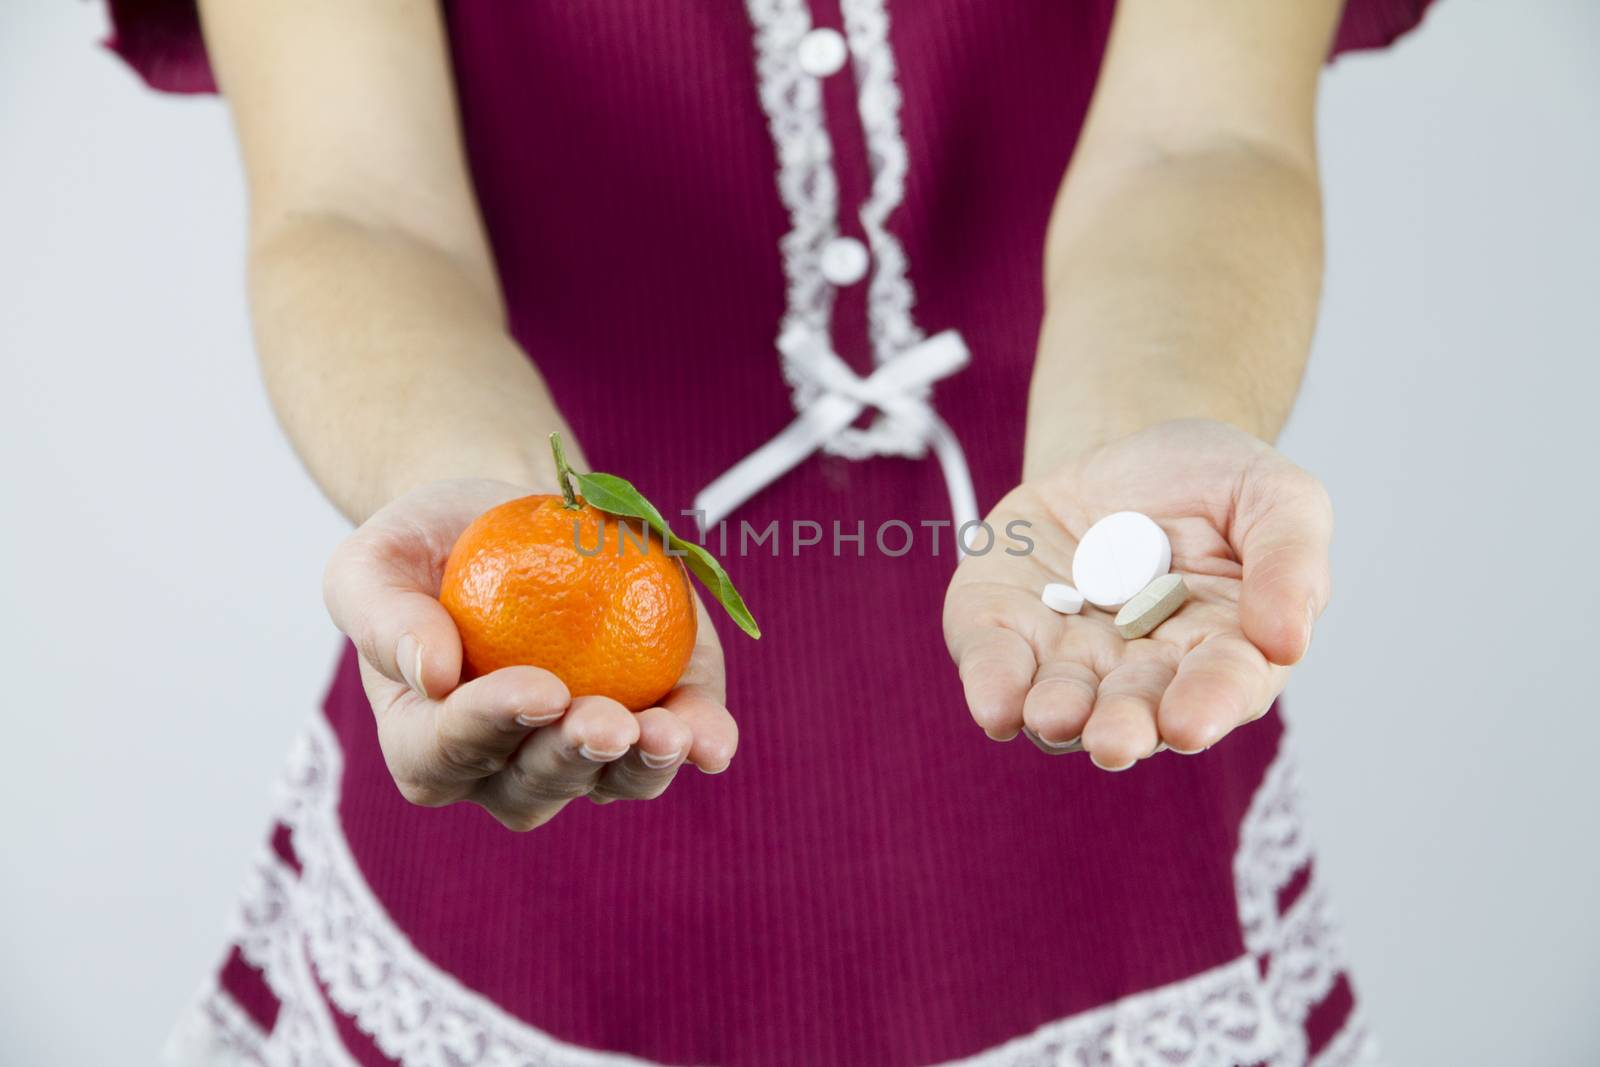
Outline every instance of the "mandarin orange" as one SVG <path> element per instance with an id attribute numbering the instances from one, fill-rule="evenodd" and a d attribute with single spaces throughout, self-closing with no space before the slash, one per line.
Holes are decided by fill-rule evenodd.
<path id="1" fill-rule="evenodd" d="M 573 696 L 605 695 L 636 711 L 652 706 L 670 691 L 685 669 L 696 641 L 696 604 L 682 560 L 666 554 L 660 539 L 640 523 L 602 512 L 586 504 L 568 508 L 560 495 L 535 495 L 509 501 L 482 514 L 463 532 L 452 549 L 444 571 L 440 599 L 459 629 L 468 668 L 479 675 L 507 666 L 530 665 L 549 670 L 563 680 Z"/>

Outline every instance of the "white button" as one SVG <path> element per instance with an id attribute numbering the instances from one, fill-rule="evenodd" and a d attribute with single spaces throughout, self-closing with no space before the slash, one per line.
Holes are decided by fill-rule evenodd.
<path id="1" fill-rule="evenodd" d="M 817 28 L 805 34 L 798 44 L 798 59 L 800 67 L 805 73 L 818 78 L 827 77 L 841 70 L 846 62 L 848 50 L 844 36 L 832 28 Z"/>
<path id="2" fill-rule="evenodd" d="M 838 237 L 828 242 L 822 249 L 820 260 L 820 270 L 827 281 L 838 286 L 848 286 L 860 281 L 866 274 L 869 264 L 869 254 L 862 242 L 850 237 Z"/>

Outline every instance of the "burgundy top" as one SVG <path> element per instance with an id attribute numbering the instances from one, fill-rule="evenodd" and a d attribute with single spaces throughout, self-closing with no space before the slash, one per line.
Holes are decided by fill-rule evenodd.
<path id="1" fill-rule="evenodd" d="M 825 523 L 823 548 L 728 560 L 768 637 L 753 644 L 719 619 L 742 750 L 726 775 L 683 774 L 661 800 L 604 807 L 576 804 L 535 834 L 513 835 L 471 806 L 428 811 L 405 804 L 386 773 L 350 650 L 294 764 L 281 822 L 247 895 L 234 950 L 181 1040 L 276 1062 L 565 1065 L 625 1062 L 591 1048 L 671 1063 L 913 1065 L 988 1054 L 983 1063 L 1335 1063 L 1356 1055 L 1363 1035 L 1299 828 L 1275 713 L 1198 759 L 1161 755 L 1120 776 L 983 737 L 970 720 L 940 634 L 940 606 L 953 561 L 948 545 L 891 558 L 874 550 L 871 533 L 886 519 L 948 519 L 951 499 L 934 459 L 871 455 L 905 445 L 865 434 L 800 464 L 733 514 L 755 525 L 805 518 Z M 1113 0 L 892 0 L 652 0 L 459 0 L 446 5 L 467 147 L 516 338 L 538 364 L 596 468 L 625 473 L 669 514 L 796 417 L 774 340 L 785 323 L 819 330 L 860 375 L 938 330 L 959 330 L 972 365 L 934 387 L 930 401 L 963 445 L 983 511 L 1019 480 L 1025 401 L 1041 313 L 1044 227 L 1094 86 Z M 155 88 L 202 92 L 213 87 L 188 0 L 112 0 L 116 48 Z M 1352 0 L 1337 49 L 1383 46 L 1419 20 L 1429 0 Z M 791 57 L 811 25 L 843 31 L 854 61 L 833 73 L 806 72 Z M 820 250 L 844 236 L 870 251 L 867 277 L 817 279 Z M 833 520 L 868 539 L 830 552 Z"/>

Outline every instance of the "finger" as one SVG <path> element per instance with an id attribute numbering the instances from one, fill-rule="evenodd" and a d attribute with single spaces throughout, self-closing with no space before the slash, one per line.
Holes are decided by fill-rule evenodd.
<path id="1" fill-rule="evenodd" d="M 1332 508 L 1325 490 L 1311 475 L 1292 466 L 1286 473 L 1269 477 L 1263 487 L 1251 491 L 1257 498 L 1245 502 L 1244 511 L 1259 511 L 1259 519 L 1246 518 L 1243 536 L 1236 547 L 1244 568 L 1239 610 L 1243 633 L 1271 662 L 1287 666 L 1298 661 L 1308 648 L 1315 620 L 1326 605 L 1330 587 L 1329 550 L 1332 532 Z"/>
<path id="2" fill-rule="evenodd" d="M 439 763 L 444 770 L 485 771 L 475 776 L 485 777 L 502 769 L 531 730 L 553 723 L 564 714 L 571 700 L 566 686 L 551 672 L 526 665 L 498 670 L 461 686 L 435 708 L 434 739 Z"/>
<path id="3" fill-rule="evenodd" d="M 703 603 L 697 599 L 697 639 L 690 660 L 678 682 L 678 686 L 694 686 L 702 689 L 709 698 L 720 705 L 726 703 L 726 672 L 724 654 L 714 627 L 707 614 Z"/>
<path id="4" fill-rule="evenodd" d="M 1018 633 L 1001 627 L 979 627 L 962 631 L 951 643 L 964 689 L 965 697 L 974 720 L 994 740 L 1007 741 L 1016 736 L 1023 726 L 1023 704 L 1032 683 L 1037 664 L 1032 648 Z"/>
<path id="5" fill-rule="evenodd" d="M 426 761 L 420 754 L 426 749 L 426 739 L 419 739 L 432 719 L 433 709 L 430 703 L 401 682 L 397 682 L 383 675 L 377 667 L 363 657 L 357 661 L 363 687 L 375 718 L 380 748 L 390 775 L 404 798 L 411 803 L 424 806 L 437 806 L 458 800 L 472 789 L 468 782 L 447 787 L 425 771 Z"/>
<path id="6" fill-rule="evenodd" d="M 465 797 L 478 781 L 499 771 L 531 729 L 559 718 L 568 704 L 567 688 L 552 674 L 532 667 L 515 667 L 496 672 L 457 688 L 445 702 L 429 702 L 393 682 L 381 683 L 392 691 L 392 699 L 374 702 L 380 743 L 391 773 L 407 800 L 430 807 Z M 363 660 L 362 673 L 370 684 L 377 669 Z M 369 696 L 382 687 L 368 684 Z"/>
<path id="7" fill-rule="evenodd" d="M 601 803 L 619 799 L 651 799 L 660 795 L 669 785 L 687 754 L 694 737 L 689 726 L 664 707 L 649 708 L 636 716 L 640 734 L 638 742 L 625 756 L 606 766 L 590 796 Z"/>
<path id="8" fill-rule="evenodd" d="M 711 690 L 699 685 L 680 685 L 663 702 L 663 706 L 690 730 L 692 740 L 686 759 L 706 774 L 719 774 L 727 769 L 737 749 L 739 732 L 736 720 Z"/>
<path id="9" fill-rule="evenodd" d="M 703 603 L 697 598 L 698 627 L 697 642 L 689 663 L 678 683 L 661 704 L 690 729 L 692 737 L 687 759 L 704 773 L 715 774 L 725 771 L 730 764 L 738 745 L 739 731 L 736 723 L 726 706 L 726 671 L 723 651 Z"/>
<path id="10" fill-rule="evenodd" d="M 394 550 L 359 530 L 333 553 L 324 575 L 324 600 L 335 625 L 352 639 L 363 658 L 391 680 L 405 684 L 421 696 L 436 699 L 453 690 L 461 677 L 462 652 L 458 633 L 449 615 L 428 589 L 422 589 L 416 569 L 404 563 Z"/>
<path id="11" fill-rule="evenodd" d="M 1095 764 L 1105 770 L 1124 770 L 1140 759 L 1153 755 L 1161 739 L 1157 729 L 1157 712 L 1162 696 L 1173 676 L 1173 667 L 1154 658 L 1124 662 L 1101 680 L 1092 713 L 1083 731 L 1082 742 Z"/>
<path id="12" fill-rule="evenodd" d="M 1064 660 L 1045 663 L 1038 668 L 1023 705 L 1024 728 L 1045 752 L 1077 751 L 1081 746 L 1079 741 L 1095 702 L 1099 680 L 1097 675 L 1087 664 Z"/>
<path id="13" fill-rule="evenodd" d="M 472 798 L 509 828 L 527 831 L 545 823 L 573 799 L 590 793 L 607 765 L 623 757 L 639 739 L 639 726 L 634 715 L 613 699 L 597 696 L 576 697 L 559 723 L 533 732 L 503 770 L 482 782 Z"/>
<path id="14" fill-rule="evenodd" d="M 1272 702 L 1286 671 L 1269 663 L 1256 646 L 1237 635 L 1209 637 L 1184 656 L 1159 706 L 1158 721 L 1161 736 L 1174 751 L 1190 755 L 1210 747 L 1238 725 L 1256 719 Z"/>

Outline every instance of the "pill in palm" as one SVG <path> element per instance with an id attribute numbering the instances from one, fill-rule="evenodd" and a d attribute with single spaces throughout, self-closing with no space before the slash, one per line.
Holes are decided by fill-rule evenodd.
<path id="1" fill-rule="evenodd" d="M 1063 583 L 1050 583 L 1045 586 L 1041 595 L 1042 602 L 1053 611 L 1063 614 L 1079 614 L 1085 602 L 1082 594 L 1071 586 Z"/>
<path id="2" fill-rule="evenodd" d="M 1072 577 L 1075 586 L 1089 603 L 1106 610 L 1118 609 L 1157 578 L 1169 571 L 1171 564 L 1171 544 L 1165 532 L 1149 517 L 1137 512 L 1125 511 L 1105 516 L 1089 528 L 1080 541 L 1073 558 Z"/>
<path id="3" fill-rule="evenodd" d="M 1115 626 L 1122 637 L 1131 640 L 1147 635 L 1178 610 L 1187 598 L 1188 590 L 1180 575 L 1170 573 L 1157 578 L 1125 604 L 1115 617 Z"/>

